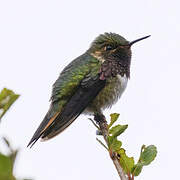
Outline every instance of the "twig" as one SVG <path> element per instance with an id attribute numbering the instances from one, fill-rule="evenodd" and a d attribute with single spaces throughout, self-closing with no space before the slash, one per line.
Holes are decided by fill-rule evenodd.
<path id="1" fill-rule="evenodd" d="M 132 175 L 132 180 L 134 180 L 134 175 Z"/>
<path id="2" fill-rule="evenodd" d="M 121 180 L 128 180 L 128 179 L 125 174 L 121 166 L 120 165 L 118 160 L 117 157 L 113 159 L 111 158 L 115 166 L 119 176 Z"/>
<path id="3" fill-rule="evenodd" d="M 98 130 L 99 130 L 99 128 L 91 118 L 88 118 Z"/>
<path id="4" fill-rule="evenodd" d="M 109 150 L 103 142 L 97 138 L 96 139 L 105 149 L 109 151 Z"/>
<path id="5" fill-rule="evenodd" d="M 108 147 L 108 139 L 107 141 L 108 133 L 108 125 L 104 117 L 103 116 L 99 116 L 94 118 L 96 119 L 96 120 L 99 126 L 99 128 L 101 131 L 105 141 Z M 111 158 L 115 166 L 119 176 L 121 180 L 128 180 L 128 178 L 125 174 L 121 166 L 120 165 L 119 160 L 117 154 L 113 152 L 109 152 Z"/>

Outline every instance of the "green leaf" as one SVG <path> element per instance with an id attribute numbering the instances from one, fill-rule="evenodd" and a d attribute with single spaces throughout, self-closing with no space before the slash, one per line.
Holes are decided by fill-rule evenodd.
<path id="1" fill-rule="evenodd" d="M 120 164 L 126 174 L 128 174 L 132 172 L 134 165 L 134 158 L 132 157 L 128 157 L 126 154 L 124 149 L 122 148 L 121 148 L 118 153 L 120 155 L 119 162 L 120 160 Z"/>
<path id="2" fill-rule="evenodd" d="M 0 179 L 8 180 L 12 179 L 13 175 L 12 174 L 12 168 L 13 170 L 11 158 L 8 156 L 6 156 L 0 153 Z"/>
<path id="3" fill-rule="evenodd" d="M 119 114 L 118 113 L 114 113 L 110 115 L 111 117 L 110 124 L 108 125 L 108 129 L 116 122 L 119 117 Z"/>
<path id="4" fill-rule="evenodd" d="M 123 132 L 127 129 L 128 125 L 117 125 L 113 127 L 109 130 L 109 134 L 110 134 L 114 137 L 116 137 L 123 133 Z"/>
<path id="5" fill-rule="evenodd" d="M 118 152 L 120 149 L 122 145 L 122 142 L 118 140 L 117 141 L 117 137 L 109 136 L 108 136 L 107 140 L 108 138 L 108 145 L 109 149 L 114 150 L 112 151 Z"/>
<path id="6" fill-rule="evenodd" d="M 3 116 L 14 102 L 16 101 L 19 96 L 20 95 L 16 94 L 11 90 L 4 88 L 0 93 L 0 120 Z"/>
<path id="7" fill-rule="evenodd" d="M 137 164 L 134 167 L 132 173 L 136 176 L 137 176 L 141 173 L 143 166 L 146 166 L 150 164 L 155 158 L 157 154 L 157 148 L 153 145 L 147 146 L 147 148 L 144 144 L 141 149 L 141 152 L 140 157 Z"/>
<path id="8" fill-rule="evenodd" d="M 140 158 L 140 162 L 144 164 L 142 165 L 149 165 L 155 158 L 157 154 L 157 148 L 153 145 L 149 145 L 151 146 L 144 147 L 141 153 Z"/>
<path id="9" fill-rule="evenodd" d="M 133 167 L 132 174 L 134 174 L 134 176 L 138 176 L 141 172 L 143 167 L 143 164 L 139 163 L 138 163 Z"/>
<path id="10" fill-rule="evenodd" d="M 13 170 L 14 164 L 18 150 L 14 150 L 11 146 L 10 142 L 6 139 L 8 138 L 3 137 L 2 139 L 3 139 L 9 150 L 9 151 L 8 155 L 5 155 L 0 152 L 0 180 L 16 180 L 16 179 L 13 175 Z"/>
<path id="11" fill-rule="evenodd" d="M 111 149 L 116 152 L 118 152 L 120 149 L 122 145 L 122 142 L 118 140 L 116 139 L 118 138 L 114 138 L 111 145 Z"/>
<path id="12" fill-rule="evenodd" d="M 109 149 L 113 141 L 114 137 L 110 136 L 107 137 L 108 145 Z"/>
<path id="13" fill-rule="evenodd" d="M 12 164 L 13 165 L 17 155 L 18 151 L 18 148 L 17 150 L 13 150 L 13 149 L 9 141 L 6 137 L 4 137 L 2 138 L 5 143 L 7 146 L 9 150 L 10 154 L 9 155 L 10 160 L 11 158 Z"/>

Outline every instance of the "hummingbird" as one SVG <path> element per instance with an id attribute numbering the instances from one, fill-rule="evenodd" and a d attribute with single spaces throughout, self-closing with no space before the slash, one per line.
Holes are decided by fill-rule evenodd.
<path id="1" fill-rule="evenodd" d="M 116 103 L 121 96 L 125 89 L 130 76 L 131 52 L 131 46 L 137 42 L 138 42 L 149 37 L 147 36 L 131 41 L 126 40 L 126 39 L 118 34 L 114 33 L 105 33 L 99 35 L 91 44 L 88 50 L 83 54 L 78 57 L 69 64 L 64 69 L 60 74 L 58 78 L 53 85 L 52 93 L 50 101 L 51 101 L 50 107 L 48 111 L 43 120 L 35 132 L 33 136 L 28 145 L 32 147 L 40 137 L 43 140 L 48 140 L 54 137 L 60 133 L 64 130 L 82 113 L 86 114 L 87 113 L 95 115 L 103 115 L 103 110 L 107 108 L 111 108 L 112 105 Z"/>

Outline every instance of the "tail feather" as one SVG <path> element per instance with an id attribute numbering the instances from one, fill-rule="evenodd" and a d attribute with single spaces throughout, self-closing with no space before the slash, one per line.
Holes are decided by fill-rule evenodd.
<path id="1" fill-rule="evenodd" d="M 42 122 L 39 126 L 38 128 L 31 139 L 27 146 L 28 148 L 30 145 L 30 148 L 35 144 L 38 139 L 42 136 L 44 132 L 56 118 L 59 113 L 56 113 L 52 118 L 48 118 L 48 114 L 46 114 L 46 115 Z"/>
<path id="2" fill-rule="evenodd" d="M 74 94 L 69 100 L 60 112 L 56 113 L 54 116 L 49 119 L 47 114 L 29 143 L 28 146 L 31 145 L 31 148 L 37 140 L 41 137 L 44 141 L 45 140 L 49 139 L 55 136 L 61 132 L 69 126 L 86 108 L 93 100 L 104 87 L 106 82 L 105 80 L 101 80 L 97 78 L 96 79 L 92 79 L 93 83 L 93 85 L 91 82 L 91 86 L 89 86 L 85 84 L 82 85 L 77 88 L 75 93 Z"/>
<path id="3" fill-rule="evenodd" d="M 105 81 L 102 81 L 98 80 L 95 85 L 95 86 L 89 88 L 85 88 L 79 87 L 76 91 L 76 92 L 67 103 L 61 112 L 62 113 L 59 113 L 53 122 L 47 128 L 44 132 L 42 136 L 43 139 L 49 139 L 55 136 L 61 132 L 71 124 L 85 109 L 92 101 L 97 95 L 101 89 L 105 86 Z"/>
<path id="4" fill-rule="evenodd" d="M 52 130 L 47 136 L 46 133 L 43 134 L 41 138 L 42 141 L 45 141 L 50 139 L 56 136 L 63 131 L 72 123 L 73 123 L 73 121 L 78 117 L 74 117 L 74 118 L 69 119 L 71 120 L 65 121 L 62 122 L 60 127 L 58 127 L 60 128 L 54 131 Z"/>

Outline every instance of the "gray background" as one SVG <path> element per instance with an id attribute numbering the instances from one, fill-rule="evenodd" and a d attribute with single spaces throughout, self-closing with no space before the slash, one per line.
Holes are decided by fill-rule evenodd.
<path id="1" fill-rule="evenodd" d="M 121 138 L 129 156 L 135 156 L 137 161 L 142 144 L 155 144 L 158 149 L 158 157 L 149 167 L 145 167 L 138 180 L 144 179 L 148 180 L 157 179 L 177 179 L 179 168 L 179 154 L 180 150 L 179 141 L 179 116 L 180 86 L 179 82 L 180 56 L 180 26 L 179 22 L 180 16 L 179 9 L 180 5 L 179 1 L 153 0 L 145 1 L 141 0 L 129 1 L 114 0 L 110 1 L 93 0 L 89 1 L 79 0 L 72 1 L 68 0 L 57 1 L 35 0 L 28 1 L 24 0 L 0 0 L 0 89 L 7 87 L 22 95 L 3 119 L 0 128 L 0 134 L 9 136 L 15 147 L 21 147 L 15 170 L 15 174 L 19 177 L 32 177 L 37 180 L 82 179 L 90 180 L 94 179 L 119 179 L 107 152 L 95 141 L 95 127 L 87 120 L 88 116 L 81 116 L 65 131 L 55 138 L 45 143 L 38 142 L 32 149 L 27 149 L 26 146 L 32 135 L 48 110 L 52 85 L 65 65 L 85 51 L 96 36 L 105 32 L 114 32 L 120 34 L 129 40 L 133 40 L 151 34 L 151 38 L 140 42 L 132 47 L 132 54 L 131 77 L 126 90 L 119 102 L 110 110 L 105 111 L 107 118 L 111 112 L 117 112 L 121 114 L 119 122 L 130 125 Z"/>

